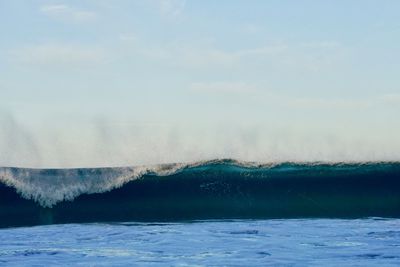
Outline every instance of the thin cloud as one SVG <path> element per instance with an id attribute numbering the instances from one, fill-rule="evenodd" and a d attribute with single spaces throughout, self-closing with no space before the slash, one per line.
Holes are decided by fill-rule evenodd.
<path id="1" fill-rule="evenodd" d="M 380 98 L 381 101 L 386 104 L 396 105 L 400 105 L 400 94 L 384 94 L 386 95 L 382 95 Z"/>
<path id="2" fill-rule="evenodd" d="M 254 57 L 267 57 L 276 56 L 285 52 L 289 48 L 285 45 L 272 45 L 270 46 L 266 46 L 250 49 L 243 49 L 235 51 L 226 51 L 214 48 L 204 49 L 194 49 L 184 48 L 181 53 L 177 52 L 176 54 L 182 56 L 182 61 L 190 66 L 207 66 L 211 64 L 214 65 L 224 65 L 228 67 L 239 63 L 247 58 Z"/>
<path id="3" fill-rule="evenodd" d="M 238 60 L 237 56 L 233 53 L 228 52 L 212 48 L 197 48 L 181 47 L 183 48 L 178 48 L 172 51 L 174 55 L 174 58 L 178 59 L 177 61 L 181 64 L 188 67 L 207 67 L 211 65 L 218 66 L 224 66 L 228 67 L 234 65 Z"/>
<path id="4" fill-rule="evenodd" d="M 98 64 L 105 60 L 105 54 L 104 50 L 98 47 L 83 46 L 79 45 L 61 44 L 43 44 L 39 45 L 33 45 L 14 50 L 11 54 L 12 58 L 17 62 L 55 66 L 76 65 Z"/>
<path id="5" fill-rule="evenodd" d="M 184 10 L 186 4 L 186 0 L 151 0 L 151 2 L 158 10 L 162 15 L 171 17 L 175 17 L 180 15 Z"/>
<path id="6" fill-rule="evenodd" d="M 246 34 L 251 34 L 251 35 L 255 34 L 259 34 L 261 31 L 260 27 L 258 25 L 250 23 L 248 23 L 243 25 L 240 27 L 240 31 Z"/>
<path id="7" fill-rule="evenodd" d="M 123 33 L 119 34 L 118 38 L 120 41 L 127 42 L 133 42 L 137 40 L 137 38 L 134 34 L 128 33 Z"/>
<path id="8" fill-rule="evenodd" d="M 58 4 L 56 5 L 45 5 L 40 8 L 40 11 L 44 14 L 54 19 L 65 20 L 75 22 L 83 22 L 92 21 L 96 19 L 97 18 L 97 14 L 95 12 L 91 11 L 82 10 L 70 7 L 66 5 L 62 4 Z"/>
<path id="9" fill-rule="evenodd" d="M 348 99 L 340 98 L 336 99 L 330 98 L 319 98 L 305 97 L 303 98 L 295 98 L 285 102 L 287 105 L 294 108 L 324 109 L 363 109 L 371 107 L 376 103 L 370 99 Z"/>
<path id="10" fill-rule="evenodd" d="M 310 109 L 335 109 L 339 110 L 344 109 L 362 109 L 375 108 L 384 106 L 388 105 L 399 106 L 400 104 L 400 94 L 385 94 L 380 96 L 365 98 L 324 98 L 312 97 L 294 98 L 284 101 L 282 97 L 282 102 L 288 106 L 293 108 Z"/>
<path id="11" fill-rule="evenodd" d="M 242 82 L 210 82 L 206 83 L 200 82 L 196 82 L 198 83 L 192 83 L 190 86 L 190 90 L 196 92 L 218 93 L 247 93 L 255 91 L 256 89 L 255 87 L 249 84 Z"/>
<path id="12" fill-rule="evenodd" d="M 327 46 L 331 49 L 305 47 L 301 44 L 294 45 L 290 45 L 283 43 L 271 44 L 257 47 L 240 49 L 231 51 L 217 48 L 212 46 L 169 45 L 151 47 L 151 46 L 142 48 L 140 52 L 142 55 L 156 60 L 167 61 L 174 65 L 189 68 L 208 68 L 213 67 L 234 68 L 246 65 L 252 65 L 256 64 L 259 66 L 263 65 L 286 70 L 292 69 L 313 72 L 322 70 L 330 67 L 341 59 L 340 54 L 340 49 L 333 44 L 325 43 L 319 45 L 324 47 Z"/>
<path id="13" fill-rule="evenodd" d="M 342 45 L 338 42 L 334 41 L 318 41 L 314 42 L 304 42 L 299 45 L 306 48 L 310 48 L 327 49 L 331 49 L 338 48 Z"/>
<path id="14" fill-rule="evenodd" d="M 282 56 L 288 50 L 288 46 L 284 45 L 272 45 L 249 49 L 244 49 L 233 51 L 228 51 L 211 47 L 202 47 L 184 46 L 180 45 L 178 46 L 148 47 L 141 50 L 141 54 L 152 59 L 167 60 L 181 66 L 192 68 L 198 68 L 214 66 L 223 67 L 227 67 L 229 68 L 242 63 L 242 61 L 252 58 L 264 58 Z"/>
<path id="15" fill-rule="evenodd" d="M 289 46 L 284 44 L 280 44 L 278 45 L 274 45 L 264 46 L 256 48 L 250 49 L 245 49 L 235 52 L 236 56 L 237 57 L 258 56 L 270 56 L 277 55 L 281 54 L 285 52 L 289 49 Z"/>

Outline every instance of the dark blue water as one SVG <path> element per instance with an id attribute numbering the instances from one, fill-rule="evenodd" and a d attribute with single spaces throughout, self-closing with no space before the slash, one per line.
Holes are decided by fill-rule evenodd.
<path id="1" fill-rule="evenodd" d="M 335 219 L 296 219 L 274 220 L 234 220 L 170 223 L 149 223 L 79 224 L 52 225 L 18 228 L 0 229 L 0 266 L 381 266 L 400 266 L 400 219 L 390 219 L 368 218 L 351 220 Z"/>

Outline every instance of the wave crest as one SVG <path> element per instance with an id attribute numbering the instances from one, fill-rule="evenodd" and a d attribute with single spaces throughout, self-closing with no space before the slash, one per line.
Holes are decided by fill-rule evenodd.
<path id="1" fill-rule="evenodd" d="M 21 196 L 27 199 L 32 199 L 44 207 L 50 208 L 62 201 L 71 201 L 82 194 L 89 194 L 106 192 L 122 186 L 128 182 L 139 178 L 147 174 L 155 174 L 161 176 L 172 174 L 185 167 L 185 164 L 170 164 L 166 165 L 115 168 L 66 169 L 34 169 L 12 168 L 4 168 L 0 169 L 0 182 L 10 187 L 14 187 Z"/>

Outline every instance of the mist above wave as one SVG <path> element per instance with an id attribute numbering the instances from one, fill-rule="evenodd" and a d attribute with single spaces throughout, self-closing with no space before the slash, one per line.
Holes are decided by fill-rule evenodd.
<path id="1" fill-rule="evenodd" d="M 0 117 L 1 124 L 0 139 L 0 166 L 12 166 L 42 168 L 65 168 L 152 165 L 174 162 L 191 162 L 219 158 L 233 158 L 245 161 L 264 162 L 304 161 L 348 162 L 361 161 L 393 161 L 400 160 L 400 143 L 397 131 L 389 128 L 352 125 L 332 126 L 328 120 L 323 124 L 291 124 L 290 121 L 278 122 L 253 123 L 244 121 L 211 123 L 206 123 L 194 120 L 189 122 L 173 123 L 166 121 L 162 123 L 125 122 L 108 119 L 89 120 L 85 123 L 72 120 L 47 123 L 23 123 L 12 116 Z"/>

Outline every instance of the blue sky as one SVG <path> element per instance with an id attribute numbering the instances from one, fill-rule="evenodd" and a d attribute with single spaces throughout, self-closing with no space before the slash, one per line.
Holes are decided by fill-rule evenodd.
<path id="1" fill-rule="evenodd" d="M 187 0 L 97 1 L 22 1 L 0 0 L 0 149 L 5 152 L 0 155 L 0 165 L 56 167 L 128 165 L 194 160 L 225 157 L 259 161 L 306 160 L 341 161 L 364 160 L 400 160 L 400 126 L 398 120 L 400 113 L 400 91 L 398 73 L 400 66 L 400 1 L 191 1 Z"/>

